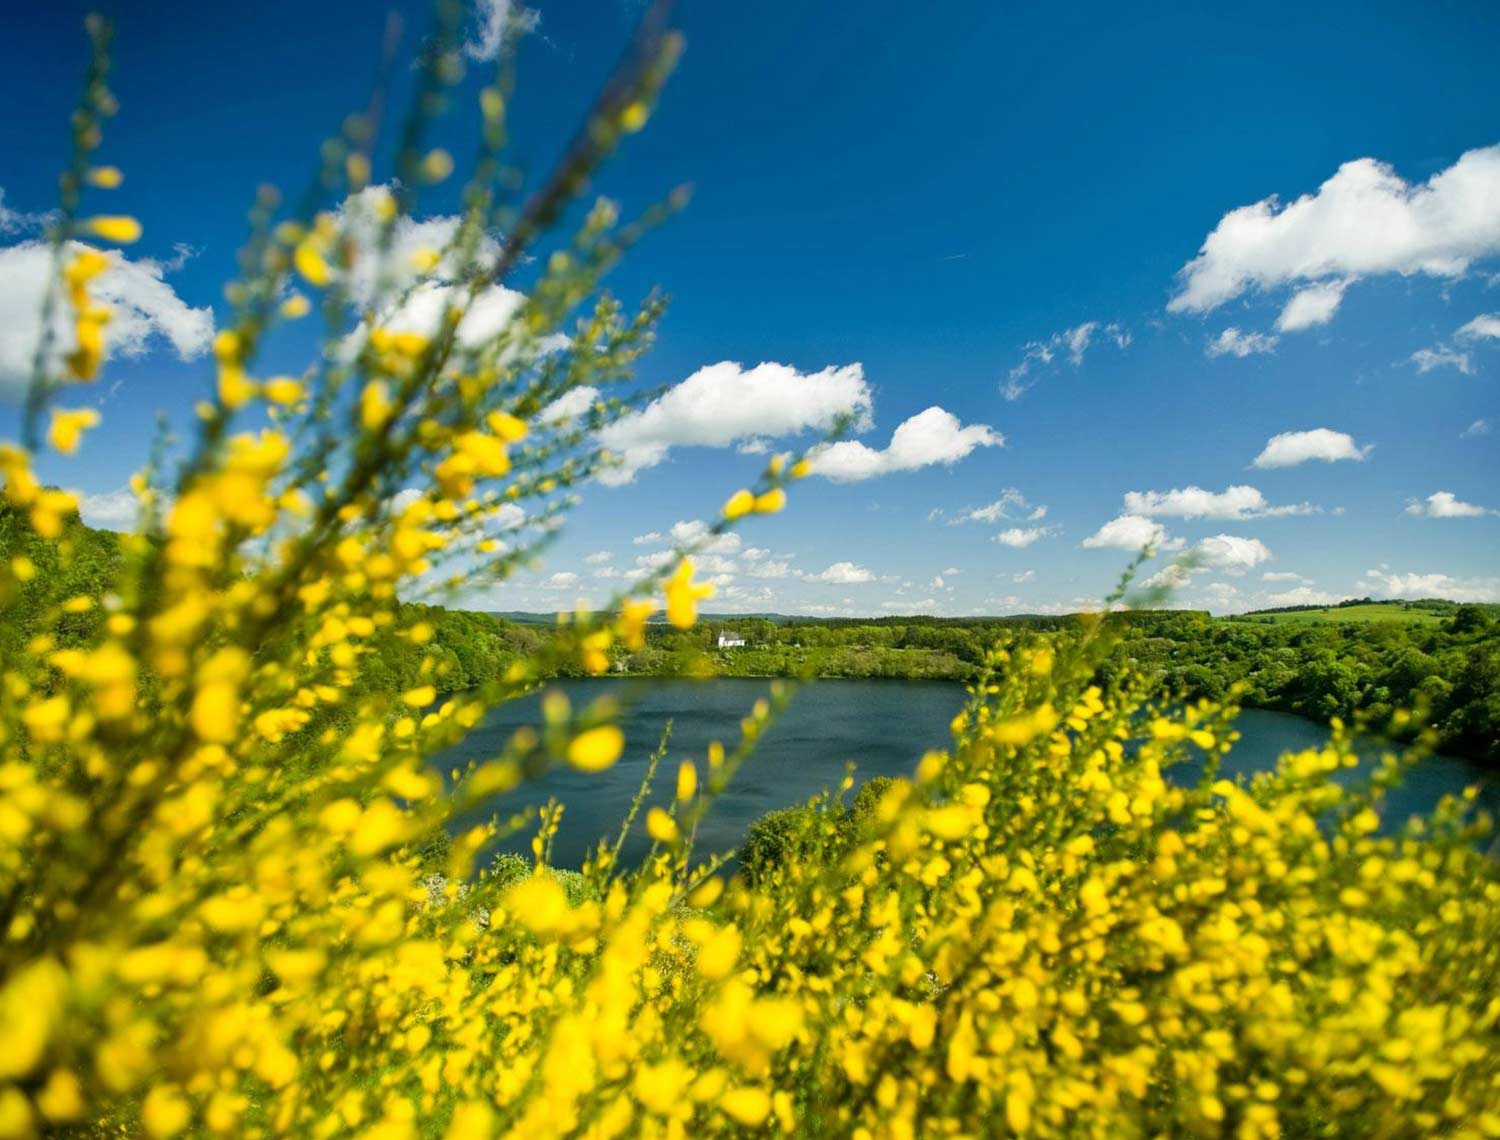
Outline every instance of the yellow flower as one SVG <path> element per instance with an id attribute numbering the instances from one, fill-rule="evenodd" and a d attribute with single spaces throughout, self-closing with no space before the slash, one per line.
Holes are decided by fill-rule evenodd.
<path id="1" fill-rule="evenodd" d="M 643 129 L 649 119 L 650 108 L 644 101 L 636 100 L 625 107 L 620 116 L 620 128 L 627 133 L 636 133 Z"/>
<path id="2" fill-rule="evenodd" d="M 651 838 L 659 843 L 670 844 L 677 842 L 681 834 L 676 821 L 665 810 L 653 806 L 647 814 L 646 829 Z"/>
<path id="3" fill-rule="evenodd" d="M 691 760 L 683 760 L 679 767 L 676 792 L 678 801 L 685 802 L 691 800 L 696 793 L 698 785 L 698 781 L 696 768 Z"/>
<path id="4" fill-rule="evenodd" d="M 463 1103 L 456 1107 L 444 1136 L 444 1140 L 490 1140 L 494 1132 L 495 1115 L 488 1103 L 476 1100 Z"/>
<path id="5" fill-rule="evenodd" d="M 423 708 L 432 704 L 436 699 L 437 695 L 435 687 L 429 684 L 416 687 L 402 694 L 402 699 L 404 703 L 413 708 Z"/>
<path id="6" fill-rule="evenodd" d="M 525 438 L 528 432 L 528 427 L 524 420 L 504 412 L 493 411 L 486 418 L 486 423 L 494 434 L 507 442 L 517 442 Z"/>
<path id="7" fill-rule="evenodd" d="M 424 180 L 429 183 L 437 183 L 446 180 L 452 173 L 454 165 L 451 155 L 445 150 L 440 148 L 430 151 L 423 159 L 421 165 L 421 173 Z"/>
<path id="8" fill-rule="evenodd" d="M 727 520 L 735 520 L 754 511 L 756 498 L 749 490 L 741 489 L 734 494 L 723 506 L 722 513 Z"/>
<path id="9" fill-rule="evenodd" d="M 311 304 L 305 295 L 298 293 L 294 293 L 283 302 L 280 307 L 281 316 L 285 319 L 292 320 L 306 316 L 311 311 Z"/>
<path id="10" fill-rule="evenodd" d="M 371 380 L 361 391 L 359 403 L 361 426 L 368 431 L 375 431 L 384 426 L 394 410 L 394 405 L 390 399 L 386 384 L 379 380 Z"/>
<path id="11" fill-rule="evenodd" d="M 99 413 L 93 408 L 69 409 L 54 408 L 52 412 L 48 438 L 51 445 L 54 449 L 65 454 L 71 454 L 76 450 L 83 432 L 97 425 L 100 421 Z"/>
<path id="12" fill-rule="evenodd" d="M 615 725 L 603 725 L 585 731 L 573 738 L 567 749 L 567 759 L 569 764 L 582 771 L 595 772 L 609 768 L 618 760 L 623 751 L 625 740 L 623 732 Z"/>
<path id="13" fill-rule="evenodd" d="M 758 514 L 765 514 L 776 513 L 784 509 L 787 499 L 785 491 L 778 487 L 768 491 L 756 497 L 754 501 L 754 511 Z"/>
<path id="14" fill-rule="evenodd" d="M 645 630 L 648 619 L 656 610 L 655 604 L 648 600 L 626 598 L 622 604 L 617 624 L 620 640 L 628 649 L 639 650 L 645 646 Z"/>
<path id="15" fill-rule="evenodd" d="M 665 586 L 666 611 L 669 622 L 679 628 L 690 628 L 697 619 L 697 601 L 713 596 L 716 591 L 712 584 L 698 584 L 693 582 L 694 565 L 691 559 L 683 559 Z"/>
<path id="16" fill-rule="evenodd" d="M 66 696 L 60 695 L 30 703 L 21 714 L 21 720 L 33 740 L 41 744 L 61 742 L 64 738 L 66 725 L 72 710 Z"/>
<path id="17" fill-rule="evenodd" d="M 120 169 L 114 166 L 102 166 L 89 169 L 85 175 L 85 180 L 89 185 L 102 189 L 116 189 L 122 184 L 124 177 Z"/>
<path id="18" fill-rule="evenodd" d="M 77 1076 L 69 1070 L 59 1069 L 53 1071 L 37 1097 L 37 1105 L 44 1117 L 53 1122 L 64 1122 L 78 1119 L 84 1109 L 81 1084 Z"/>
<path id="19" fill-rule="evenodd" d="M 771 1109 L 771 1098 L 764 1089 L 751 1087 L 728 1089 L 719 1100 L 719 1107 L 736 1122 L 747 1127 L 754 1127 L 764 1122 Z"/>
<path id="20" fill-rule="evenodd" d="M 157 1140 L 166 1140 L 179 1134 L 187 1127 L 192 1115 L 191 1107 L 178 1091 L 170 1086 L 158 1085 L 148 1093 L 141 1107 L 141 1121 L 147 1134 Z"/>
<path id="21" fill-rule="evenodd" d="M 324 287 L 331 278 L 331 271 L 319 243 L 314 238 L 305 238 L 297 244 L 293 253 L 293 262 L 298 273 L 310 284 L 316 287 Z"/>
<path id="22" fill-rule="evenodd" d="M 97 216 L 86 220 L 83 224 L 86 230 L 106 240 L 122 244 L 128 244 L 137 241 L 141 235 L 141 226 L 136 219 L 126 216 Z"/>
<path id="23" fill-rule="evenodd" d="M 288 377 L 278 377 L 265 382 L 263 389 L 266 397 L 274 403 L 285 406 L 293 405 L 303 398 L 305 390 L 302 384 L 296 380 Z"/>

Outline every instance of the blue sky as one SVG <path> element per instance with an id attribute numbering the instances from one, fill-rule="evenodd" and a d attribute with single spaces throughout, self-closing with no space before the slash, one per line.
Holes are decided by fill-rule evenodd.
<path id="1" fill-rule="evenodd" d="M 1490 4 L 1305 6 L 1051 5 L 1024 12 L 964 1 L 923 8 L 876 1 L 860 6 L 683 4 L 687 51 L 657 115 L 598 180 L 597 189 L 638 211 L 682 181 L 695 184 L 692 206 L 637 250 L 609 283 L 629 301 L 660 284 L 674 301 L 640 379 L 649 386 L 687 384 L 633 437 L 667 449 L 622 486 L 589 485 L 567 533 L 537 572 L 467 600 L 490 609 L 547 609 L 606 598 L 624 573 L 753 477 L 765 460 L 742 446 L 808 443 L 832 400 L 862 414 L 858 448 L 825 457 L 782 516 L 758 521 L 709 560 L 722 591 L 712 608 L 811 613 L 1002 613 L 1075 609 L 1106 592 L 1141 537 L 1200 554 L 1201 568 L 1179 578 L 1178 602 L 1223 611 L 1365 594 L 1500 599 L 1500 395 L 1500 80 L 1493 65 L 1500 11 Z M 299 188 L 320 140 L 367 97 L 384 11 L 365 2 L 268 2 L 224 10 L 139 1 L 103 7 L 119 24 L 112 86 L 122 103 L 101 156 L 128 173 L 110 204 L 143 220 L 140 327 L 96 394 L 105 420 L 75 462 L 41 461 L 42 473 L 87 493 L 99 519 L 146 452 L 158 408 L 181 422 L 211 375 L 202 351 L 257 183 Z M 25 357 L 26 252 L 66 154 L 65 119 L 84 60 L 80 5 L 58 1 L 8 29 L 0 54 L 0 384 L 0 436 L 16 431 L 6 360 Z M 521 39 L 516 153 L 540 172 L 626 41 L 637 5 L 609 0 L 537 0 L 536 29 Z M 741 393 L 776 393 L 779 413 L 759 432 Z M 428 22 L 421 2 L 401 5 L 410 41 Z M 452 124 L 455 154 L 473 114 Z M 294 341 L 276 368 L 300 366 Z"/>

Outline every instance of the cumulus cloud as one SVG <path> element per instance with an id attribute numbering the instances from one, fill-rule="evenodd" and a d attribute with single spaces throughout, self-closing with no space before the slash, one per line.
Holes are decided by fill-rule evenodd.
<path id="1" fill-rule="evenodd" d="M 1303 577 L 1295 572 L 1277 571 L 1268 571 L 1261 574 L 1261 580 L 1269 583 L 1292 582 L 1304 583 Z"/>
<path id="2" fill-rule="evenodd" d="M 1411 599 L 1424 598 L 1443 598 L 1462 603 L 1477 603 L 1500 602 L 1500 577 L 1473 578 L 1456 578 L 1444 573 L 1428 572 L 1395 573 L 1381 569 L 1367 571 L 1362 580 L 1362 588 L 1376 596 Z"/>
<path id="3" fill-rule="evenodd" d="M 1277 607 L 1299 605 L 1327 606 L 1336 604 L 1344 599 L 1343 595 L 1334 594 L 1319 590 L 1309 585 L 1299 585 L 1288 590 L 1267 594 L 1263 599 L 1267 607 Z"/>
<path id="4" fill-rule="evenodd" d="M 938 406 L 933 406 L 907 419 L 896 428 L 887 448 L 875 449 L 857 441 L 841 441 L 819 449 L 811 458 L 812 472 L 835 481 L 845 482 L 858 481 L 895 472 L 913 470 L 937 464 L 953 465 L 979 447 L 1004 446 L 1004 437 L 985 424 L 962 425 L 955 416 Z"/>
<path id="5" fill-rule="evenodd" d="M 496 60 L 508 39 L 534 31 L 539 25 L 541 17 L 540 12 L 509 0 L 477 0 L 475 7 L 475 22 L 463 46 L 463 52 L 468 58 L 481 61 Z"/>
<path id="6" fill-rule="evenodd" d="M 1439 345 L 1434 347 L 1419 349 L 1409 357 L 1410 362 L 1415 364 L 1419 373 L 1424 374 L 1440 368 L 1451 367 L 1466 375 L 1471 375 L 1474 369 L 1470 353 Z"/>
<path id="7" fill-rule="evenodd" d="M 1198 255 L 1179 272 L 1179 289 L 1168 305 L 1170 312 L 1208 312 L 1249 291 L 1355 281 L 1380 274 L 1426 275 L 1453 279 L 1464 274 L 1475 261 L 1500 252 L 1500 217 L 1493 205 L 1500 197 L 1500 145 L 1470 151 L 1424 183 L 1408 183 L 1388 165 L 1368 157 L 1346 162 L 1316 191 L 1283 205 L 1273 196 L 1228 212 L 1204 240 Z M 1302 316 L 1319 311 L 1309 300 Z"/>
<path id="8" fill-rule="evenodd" d="M 1489 435 L 1492 430 L 1490 420 L 1483 418 L 1474 420 L 1460 435 L 1461 438 L 1475 438 Z"/>
<path id="9" fill-rule="evenodd" d="M 693 446 L 726 447 L 746 440 L 828 430 L 843 416 L 852 416 L 856 431 L 871 427 L 872 394 L 859 363 L 804 373 L 789 365 L 767 362 L 748 369 L 736 362 L 725 361 L 703 367 L 640 410 L 625 416 L 602 431 L 599 442 L 622 459 L 620 465 L 601 473 L 600 481 L 612 486 L 631 482 L 638 472 L 664 462 L 673 447 Z"/>
<path id="10" fill-rule="evenodd" d="M 5 204 L 5 189 L 0 186 L 0 235 L 7 235 L 28 233 L 39 229 L 51 219 L 51 215 L 47 213 L 31 213 L 14 209 Z"/>
<path id="11" fill-rule="evenodd" d="M 134 529 L 139 513 L 139 501 L 133 491 L 125 486 L 110 491 L 81 495 L 79 499 L 79 513 L 84 522 L 95 528 L 117 531 L 128 531 Z"/>
<path id="12" fill-rule="evenodd" d="M 1088 349 L 1097 339 L 1110 342 L 1123 351 L 1132 343 L 1132 335 L 1129 329 L 1116 322 L 1087 321 L 1071 328 L 1055 333 L 1043 340 L 1029 342 L 1024 346 L 1022 358 L 1009 372 L 1007 381 L 1000 389 L 1007 400 L 1016 400 L 1032 385 L 1025 381 L 1037 369 L 1051 364 L 1059 355 L 1065 355 L 1075 368 L 1080 366 Z"/>
<path id="13" fill-rule="evenodd" d="M 1195 486 L 1165 491 L 1127 492 L 1124 498 L 1124 513 L 1135 515 L 1197 519 L 1228 519 L 1235 520 L 1315 513 L 1317 508 L 1308 503 L 1272 507 L 1257 488 L 1247 485 L 1231 485 L 1221 492 L 1214 492 Z"/>
<path id="14" fill-rule="evenodd" d="M 1002 491 L 999 498 L 984 506 L 964 509 L 947 520 L 948 525 L 958 525 L 971 522 L 989 523 L 1022 517 L 1028 521 L 1039 521 L 1046 516 L 1048 509 L 1045 505 L 1033 505 L 1017 488 L 1008 488 Z M 929 517 L 933 519 L 943 517 L 944 511 L 940 508 L 933 511 Z"/>
<path id="15" fill-rule="evenodd" d="M 1417 350 L 1408 358 L 1422 374 L 1441 368 L 1451 367 L 1466 375 L 1472 375 L 1475 370 L 1472 349 L 1490 341 L 1500 340 L 1500 314 L 1480 314 L 1459 327 L 1452 338 L 1456 343 L 1443 343 Z"/>
<path id="16" fill-rule="evenodd" d="M 112 318 L 106 329 L 106 350 L 109 357 L 139 358 L 161 342 L 169 344 L 183 361 L 202 355 L 211 344 L 215 327 L 211 308 L 188 306 L 165 280 L 167 265 L 147 258 L 131 259 L 116 251 L 105 251 L 110 266 L 91 283 L 90 294 L 112 309 Z M 52 274 L 52 249 L 42 241 L 26 241 L 0 250 L 0 395 L 19 393 L 29 383 L 34 357 L 42 331 L 41 309 Z M 66 305 L 59 305 L 53 319 L 54 370 L 60 367 L 61 357 L 75 347 L 73 323 Z M 70 241 L 65 256 L 75 256 L 85 246 Z"/>
<path id="17" fill-rule="evenodd" d="M 585 556 L 583 560 L 586 564 L 596 566 L 605 564 L 611 562 L 613 558 L 612 552 L 605 550 L 599 550 L 591 553 Z"/>
<path id="18" fill-rule="evenodd" d="M 1430 495 L 1424 500 L 1413 499 L 1408 501 L 1405 513 L 1436 518 L 1480 517 L 1497 512 L 1488 508 L 1460 500 L 1452 492 L 1439 491 Z"/>
<path id="19" fill-rule="evenodd" d="M 1256 354 L 1272 353 L 1279 339 L 1273 335 L 1254 332 L 1243 332 L 1238 328 L 1231 326 L 1226 328 L 1215 338 L 1210 340 L 1205 347 L 1205 354 L 1210 357 L 1230 355 L 1241 358 Z"/>
<path id="20" fill-rule="evenodd" d="M 1271 552 L 1264 543 L 1257 539 L 1223 534 L 1206 537 L 1194 546 L 1194 552 L 1205 566 L 1226 571 L 1231 574 L 1242 573 L 1272 558 Z"/>
<path id="21" fill-rule="evenodd" d="M 1148 545 L 1160 548 L 1166 538 L 1166 530 L 1162 525 L 1145 516 L 1130 514 L 1123 514 L 1106 523 L 1093 535 L 1083 540 L 1082 546 L 1088 548 L 1117 549 L 1136 551 Z"/>
<path id="22" fill-rule="evenodd" d="M 1458 329 L 1455 335 L 1461 339 L 1472 340 L 1489 340 L 1500 339 L 1500 314 L 1482 314 L 1473 318 Z"/>
<path id="23" fill-rule="evenodd" d="M 1042 538 L 1056 532 L 1056 527 L 1047 526 L 1045 527 L 1014 527 L 1005 529 L 994 536 L 994 541 L 1010 547 L 1019 549 L 1029 547 Z"/>
<path id="24" fill-rule="evenodd" d="M 1348 282 L 1344 280 L 1333 280 L 1309 286 L 1296 292 L 1285 305 L 1276 322 L 1277 329 L 1282 332 L 1294 332 L 1329 323 L 1340 306 Z"/>
<path id="25" fill-rule="evenodd" d="M 459 251 L 448 249 L 464 222 L 459 215 L 441 215 L 424 218 L 399 217 L 392 228 L 386 252 L 381 253 L 382 212 L 390 207 L 391 191 L 387 186 L 370 186 L 348 197 L 338 211 L 338 224 L 357 252 L 345 281 L 351 297 L 360 308 L 371 308 L 378 298 L 387 298 L 375 318 L 378 326 L 397 332 L 413 332 L 430 338 L 437 334 L 449 305 L 459 303 L 464 311 L 456 332 L 459 347 L 474 350 L 494 340 L 508 328 L 526 298 L 522 293 L 499 284 L 487 286 L 470 298 L 454 282 L 464 267 Z M 585 411 L 598 392 L 583 387 L 570 392 L 543 414 L 558 419 Z M 475 241 L 473 256 L 482 262 L 495 260 L 502 245 L 492 234 L 480 234 Z M 345 337 L 340 347 L 347 358 L 355 355 L 363 344 L 368 330 L 363 325 Z M 546 352 L 566 347 L 569 338 L 557 332 L 541 340 L 539 347 Z M 430 252 L 443 255 L 435 267 L 425 273 L 417 267 L 418 255 Z"/>
<path id="26" fill-rule="evenodd" d="M 694 547 L 706 554 L 731 555 L 739 552 L 744 541 L 740 534 L 732 531 L 713 535 L 711 526 L 702 520 L 685 520 L 674 523 L 669 532 L 669 537 L 674 546 L 683 549 Z"/>
<path id="27" fill-rule="evenodd" d="M 1291 466 L 1314 460 L 1329 462 L 1344 460 L 1363 461 L 1372 449 L 1373 445 L 1358 446 L 1350 435 L 1325 428 L 1281 433 L 1271 437 L 1261 452 L 1253 461 L 1253 466 L 1260 468 L 1275 468 Z"/>
<path id="28" fill-rule="evenodd" d="M 819 573 L 806 573 L 802 575 L 803 581 L 837 585 L 844 585 L 866 583 L 874 580 L 874 576 L 869 570 L 850 561 L 842 561 L 834 563 Z"/>

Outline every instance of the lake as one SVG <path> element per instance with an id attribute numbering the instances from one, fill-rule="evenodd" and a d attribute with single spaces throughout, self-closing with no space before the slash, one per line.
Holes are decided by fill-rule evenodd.
<path id="1" fill-rule="evenodd" d="M 803 685 L 700 827 L 697 850 L 703 854 L 737 847 L 749 824 L 767 811 L 798 803 L 841 782 L 846 760 L 856 762 L 858 782 L 875 775 L 908 776 L 924 751 L 949 745 L 948 725 L 966 698 L 961 686 L 946 682 L 879 680 L 825 680 Z M 735 745 L 740 719 L 768 692 L 769 682 L 761 679 L 665 680 L 598 679 L 560 683 L 577 708 L 610 691 L 629 703 L 619 722 L 627 737 L 627 752 L 611 770 L 593 775 L 560 768 L 510 794 L 494 808 L 503 816 L 555 797 L 567 806 L 552 854 L 555 866 L 579 866 L 601 835 L 615 835 L 668 719 L 674 723 L 670 750 L 660 766 L 651 802 L 666 802 L 672 797 L 678 761 L 693 756 L 702 772 L 706 747 L 716 739 Z M 1242 737 L 1222 767 L 1225 775 L 1270 769 L 1281 754 L 1323 744 L 1327 728 L 1291 714 L 1246 709 L 1236 722 Z M 1460 792 L 1469 783 L 1487 783 L 1482 798 L 1493 810 L 1500 810 L 1500 787 L 1476 764 L 1439 754 L 1419 765 L 1389 798 L 1386 818 L 1397 820 L 1431 808 L 1443 794 Z M 540 724 L 539 695 L 498 707 L 465 741 L 435 761 L 441 770 L 496 754 L 518 726 Z M 626 843 L 625 858 L 639 857 L 650 845 L 639 833 Z M 530 831 L 500 844 L 502 850 L 529 851 Z M 1360 747 L 1365 755 L 1377 755 L 1381 746 L 1373 742 Z M 462 827 L 485 817 L 481 811 L 457 821 Z"/>

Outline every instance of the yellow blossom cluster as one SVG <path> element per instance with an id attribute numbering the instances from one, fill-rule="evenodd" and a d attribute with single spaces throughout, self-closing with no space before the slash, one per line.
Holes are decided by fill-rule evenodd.
<path id="1" fill-rule="evenodd" d="M 456 337 L 469 298 L 504 275 L 618 139 L 643 127 L 677 40 L 646 38 L 536 207 L 503 214 L 499 89 L 484 89 L 485 145 L 454 244 L 415 266 L 451 291 L 451 309 L 426 336 L 380 328 L 394 291 L 355 306 L 346 279 L 383 248 L 359 243 L 331 209 L 278 220 L 275 195 L 259 199 L 193 448 L 168 480 L 154 461 L 135 482 L 141 525 L 93 563 L 73 495 L 39 484 L 28 445 L 0 444 L 0 1139 L 62 1134 L 342 1138 L 842 1136 L 881 1140 L 937 1136 L 1500 1136 L 1500 872 L 1479 845 L 1490 823 L 1463 797 L 1411 822 L 1384 818 L 1381 794 L 1407 762 L 1392 755 L 1362 791 L 1334 779 L 1356 762 L 1346 731 L 1247 784 L 1218 778 L 1217 765 L 1236 740 L 1231 706 L 1152 706 L 1136 680 L 1097 681 L 1109 627 L 996 649 L 944 751 L 927 754 L 851 834 L 835 827 L 827 798 L 810 811 L 801 857 L 749 877 L 694 843 L 698 823 L 746 762 L 788 694 L 777 688 L 738 725 L 738 740 L 679 761 L 671 788 L 638 796 L 652 850 L 634 866 L 606 839 L 581 869 L 549 865 L 564 805 L 516 814 L 507 796 L 549 765 L 608 770 L 632 747 L 609 700 L 577 709 L 556 691 L 497 754 L 445 774 L 433 762 L 499 703 L 535 689 L 564 665 L 604 672 L 616 647 L 639 648 L 653 614 L 687 627 L 713 588 L 696 580 L 690 553 L 630 586 L 605 613 L 572 615 L 555 639 L 478 691 L 452 692 L 426 623 L 402 608 L 445 568 L 459 580 L 504 581 L 549 539 L 571 488 L 604 463 L 596 434 L 632 405 L 604 396 L 579 420 L 552 411 L 568 392 L 622 380 L 649 338 L 656 302 L 632 318 L 601 297 L 568 339 L 560 330 L 631 240 L 604 206 L 550 259 L 510 325 L 479 346 Z M 58 260 L 80 352 L 36 386 L 39 398 L 100 368 L 106 319 L 86 292 L 103 254 Z M 303 376 L 255 379 L 261 342 L 312 308 L 293 276 L 341 326 Z M 780 508 L 806 463 L 776 457 L 756 485 L 729 498 L 711 532 Z M 378 223 L 395 225 L 422 186 L 450 176 L 451 158 L 432 150 L 407 156 Z M 349 191 L 369 180 L 369 138 L 357 120 L 325 148 L 325 181 Z M 390 693 L 368 683 L 377 646 L 398 641 L 419 655 L 419 679 Z M 534 824 L 533 860 L 518 877 L 482 861 L 502 830 Z M 455 30 L 427 52 L 417 85 L 429 95 L 457 84 Z M 97 57 L 77 145 L 91 153 L 107 98 Z M 96 417 L 64 409 L 52 419 L 51 445 L 68 453 Z M 114 215 L 75 225 L 70 198 L 62 229 L 129 241 L 138 228 Z M 487 261 L 474 237 L 492 229 L 519 237 Z M 119 186 L 118 170 L 81 166 L 75 185 Z M 1168 778 L 1184 762 L 1201 766 L 1199 780 Z"/>

